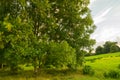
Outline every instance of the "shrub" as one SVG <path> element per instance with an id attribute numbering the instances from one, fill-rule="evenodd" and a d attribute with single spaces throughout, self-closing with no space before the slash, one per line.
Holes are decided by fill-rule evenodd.
<path id="1" fill-rule="evenodd" d="M 103 73 L 104 77 L 108 78 L 109 77 L 107 72 L 105 72 Z"/>
<path id="2" fill-rule="evenodd" d="M 76 53 L 75 49 L 70 46 L 66 41 L 61 41 L 63 42 L 59 43 L 52 41 L 54 42 L 51 41 L 48 46 L 48 53 L 46 57 L 46 60 L 44 65 L 50 68 L 62 68 L 66 67 L 70 68 L 74 68 L 76 64 L 76 55 L 75 51 Z"/>
<path id="3" fill-rule="evenodd" d="M 120 63 L 118 66 L 118 69 L 120 69 Z"/>
<path id="4" fill-rule="evenodd" d="M 120 76 L 119 72 L 114 70 L 109 71 L 107 74 L 105 71 L 104 76 L 104 77 L 111 78 L 119 78 Z"/>
<path id="5" fill-rule="evenodd" d="M 88 75 L 86 74 L 90 75 L 94 75 L 94 71 L 91 66 L 87 65 L 85 65 L 83 69 L 82 68 L 83 74 Z"/>

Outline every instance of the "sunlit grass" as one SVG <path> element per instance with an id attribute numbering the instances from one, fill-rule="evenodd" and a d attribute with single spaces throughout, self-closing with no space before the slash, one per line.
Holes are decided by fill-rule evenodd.
<path id="1" fill-rule="evenodd" d="M 98 77 L 102 77 L 104 72 L 107 72 L 111 70 L 115 70 L 119 71 L 118 66 L 120 63 L 120 53 L 108 53 L 110 54 L 105 54 L 92 56 L 84 58 L 86 59 L 86 61 L 85 65 L 90 65 L 96 72 L 96 76 Z"/>

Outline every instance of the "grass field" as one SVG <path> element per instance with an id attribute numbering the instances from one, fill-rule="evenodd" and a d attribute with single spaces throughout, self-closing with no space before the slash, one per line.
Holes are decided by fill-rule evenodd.
<path id="1" fill-rule="evenodd" d="M 96 75 L 95 73 L 95 76 L 99 77 L 103 77 L 103 73 L 106 72 L 111 71 L 109 70 L 113 70 L 120 71 L 120 68 L 119 70 L 118 66 L 120 63 L 120 52 L 116 53 L 111 53 L 107 54 L 97 55 L 93 56 L 85 57 L 86 63 L 84 64 L 89 65 L 95 70 Z"/>
<path id="2" fill-rule="evenodd" d="M 87 75 L 83 75 L 81 69 L 80 70 L 75 72 L 65 71 L 59 72 L 51 70 L 46 71 L 48 72 L 44 71 L 40 71 L 39 74 L 38 73 L 36 77 L 33 73 L 34 72 L 29 70 L 33 68 L 31 67 L 25 67 L 25 71 L 21 72 L 20 74 L 14 75 L 10 75 L 9 72 L 1 71 L 0 72 L 0 80 L 120 80 L 120 79 L 117 79 L 105 78 L 103 75 L 104 72 L 109 72 L 107 71 L 113 70 L 120 71 L 120 68 L 119 70 L 118 66 L 120 63 L 120 52 L 118 53 L 112 53 L 99 55 L 89 56 L 90 57 L 85 57 L 85 61 L 86 61 L 84 65 L 88 65 L 92 67 L 95 71 L 95 74 L 93 76 Z"/>
<path id="3" fill-rule="evenodd" d="M 97 55 L 93 56 L 85 57 L 86 63 L 84 64 L 92 66 L 95 70 L 103 71 L 107 71 L 112 69 L 113 71 L 113 69 L 118 70 L 118 66 L 120 63 L 120 53 L 110 53 L 112 54 L 107 54 Z"/>

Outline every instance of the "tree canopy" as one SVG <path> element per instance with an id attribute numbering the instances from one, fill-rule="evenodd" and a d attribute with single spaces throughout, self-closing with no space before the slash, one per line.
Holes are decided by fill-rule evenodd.
<path id="1" fill-rule="evenodd" d="M 15 69 L 14 66 L 18 66 L 18 64 L 21 64 L 32 63 L 34 66 L 36 70 L 38 64 L 40 67 L 41 65 L 45 66 L 47 62 L 47 64 L 55 65 L 52 63 L 54 62 L 56 66 L 57 65 L 62 63 L 62 65 L 66 65 L 82 64 L 83 59 L 85 51 L 94 44 L 94 40 L 90 39 L 90 34 L 92 34 L 95 28 L 90 12 L 90 9 L 88 8 L 89 2 L 89 0 L 72 0 L 74 1 L 66 0 L 61 1 L 59 0 L 0 0 L 0 51 L 0 55 L 2 55 L 5 61 L 1 63 L 4 63 L 10 65 L 11 69 Z M 68 55 L 68 57 L 64 58 L 62 57 L 65 56 Z"/>

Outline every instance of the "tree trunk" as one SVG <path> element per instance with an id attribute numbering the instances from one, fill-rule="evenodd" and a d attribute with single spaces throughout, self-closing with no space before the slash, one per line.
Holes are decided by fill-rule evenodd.
<path id="1" fill-rule="evenodd" d="M 38 72 L 37 69 L 37 58 L 34 58 L 34 73 L 36 74 Z"/>

